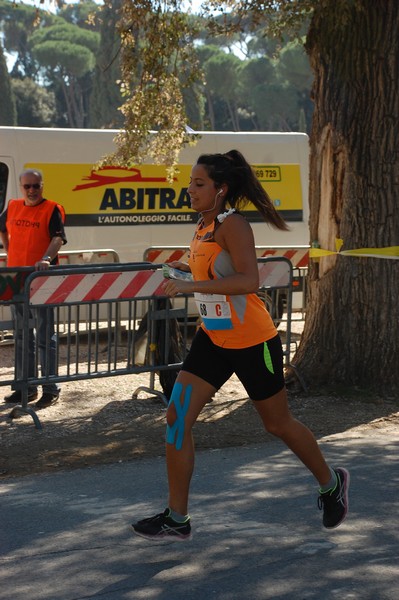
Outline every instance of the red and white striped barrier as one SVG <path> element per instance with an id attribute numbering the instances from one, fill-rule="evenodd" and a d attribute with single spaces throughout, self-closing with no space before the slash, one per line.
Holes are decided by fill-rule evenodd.
<path id="1" fill-rule="evenodd" d="M 279 288 L 284 287 L 289 287 L 292 283 L 292 274 L 291 265 L 284 260 L 278 260 L 258 264 L 259 272 L 259 287 Z"/>
<path id="2" fill-rule="evenodd" d="M 162 270 L 135 271 L 62 275 L 44 275 L 34 279 L 30 287 L 30 305 L 37 305 L 71 303 L 96 301 L 101 300 L 114 300 L 126 298 L 138 298 L 156 295 L 163 295 L 162 284 L 164 280 Z"/>
<path id="3" fill-rule="evenodd" d="M 30 305 L 37 305 L 73 303 L 125 299 L 136 299 L 164 294 L 163 287 L 164 278 L 162 268 L 155 271 L 151 270 L 99 273 L 60 275 L 43 274 L 33 279 L 29 291 Z M 289 285 L 291 272 L 289 263 L 282 261 L 271 261 L 267 263 L 259 263 L 260 281 L 261 287 L 283 287 Z"/>
<path id="4" fill-rule="evenodd" d="M 72 251 L 60 251 L 58 254 L 60 266 L 67 264 L 92 264 L 115 263 L 120 262 L 118 254 L 113 249 L 86 249 L 88 250 Z"/>
<path id="5" fill-rule="evenodd" d="M 257 247 L 257 257 L 266 257 L 271 256 L 280 257 L 284 257 L 290 260 L 294 268 L 307 268 L 309 265 L 309 247 L 301 248 L 272 248 L 266 249 Z"/>
<path id="6" fill-rule="evenodd" d="M 175 261 L 187 261 L 188 257 L 189 247 L 178 248 L 166 247 L 161 248 L 153 247 L 146 250 L 144 254 L 143 260 L 153 263 L 165 263 Z"/>
<path id="7" fill-rule="evenodd" d="M 309 247 L 278 247 L 274 248 L 262 246 L 256 246 L 256 252 L 258 257 L 265 257 L 269 256 L 284 257 L 290 260 L 294 268 L 307 268 L 309 264 Z M 164 263 L 176 260 L 185 262 L 188 258 L 189 249 L 186 247 L 153 247 L 147 249 L 144 254 L 143 260 L 154 263 Z"/>

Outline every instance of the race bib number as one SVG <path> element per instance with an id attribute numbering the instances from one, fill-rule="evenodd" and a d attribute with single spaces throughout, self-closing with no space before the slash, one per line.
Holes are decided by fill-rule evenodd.
<path id="1" fill-rule="evenodd" d="M 198 311 L 205 326 L 208 330 L 224 330 L 233 328 L 231 317 L 231 308 L 224 295 L 206 294 L 195 293 L 194 296 Z"/>

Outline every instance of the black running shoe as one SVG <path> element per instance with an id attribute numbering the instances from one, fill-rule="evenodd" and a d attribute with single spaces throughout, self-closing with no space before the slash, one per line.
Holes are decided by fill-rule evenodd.
<path id="1" fill-rule="evenodd" d="M 162 513 L 158 514 L 153 517 L 144 519 L 132 524 L 132 526 L 136 534 L 146 538 L 155 540 L 160 539 L 168 539 L 172 541 L 185 541 L 191 539 L 191 532 L 190 517 L 183 523 L 175 522 L 170 516 L 170 509 L 168 508 Z"/>
<path id="2" fill-rule="evenodd" d="M 318 506 L 320 510 L 323 510 L 323 523 L 324 527 L 330 529 L 338 527 L 342 523 L 346 516 L 348 511 L 348 493 L 350 481 L 350 476 L 348 471 L 342 468 L 334 469 L 337 479 L 337 483 L 334 489 L 320 494 L 318 500 Z"/>

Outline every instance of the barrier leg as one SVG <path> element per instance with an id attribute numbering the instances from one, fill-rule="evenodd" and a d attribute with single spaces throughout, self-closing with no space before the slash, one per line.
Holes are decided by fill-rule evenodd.
<path id="1" fill-rule="evenodd" d="M 168 406 L 169 400 L 167 395 L 169 388 L 172 389 L 175 377 L 172 376 L 173 382 L 165 388 L 165 377 L 162 381 L 162 374 L 171 373 L 175 370 L 165 368 L 170 364 L 182 363 L 182 356 L 176 356 L 182 352 L 179 347 L 182 343 L 177 322 L 178 317 L 187 318 L 187 306 L 183 309 L 173 309 L 170 304 L 170 300 L 163 298 L 155 298 L 150 301 L 147 314 L 148 340 L 147 344 L 148 352 L 148 362 L 150 366 L 154 368 L 159 364 L 160 380 L 163 389 L 163 393 L 155 389 L 155 371 L 150 371 L 150 387 L 142 386 L 138 387 L 132 394 L 132 399 L 137 399 L 138 393 L 142 391 L 149 393 L 158 397 Z M 171 330 L 171 322 L 176 320 L 175 327 Z"/>
<path id="2" fill-rule="evenodd" d="M 168 400 L 165 394 L 155 389 L 155 373 L 151 371 L 150 376 L 150 387 L 142 386 L 137 387 L 132 394 L 132 399 L 137 399 L 140 391 L 145 392 L 154 396 L 159 397 L 166 406 L 168 406 Z"/>
<path id="3" fill-rule="evenodd" d="M 26 384 L 21 391 L 22 395 L 22 401 L 21 405 L 18 405 L 13 408 L 10 413 L 9 416 L 10 419 L 18 418 L 26 414 L 30 415 L 34 422 L 36 429 L 42 430 L 42 426 L 40 421 L 35 410 L 28 406 L 28 387 Z"/>
<path id="4" fill-rule="evenodd" d="M 18 405 L 13 408 L 10 413 L 9 416 L 10 419 L 18 418 L 22 415 L 27 414 L 31 416 L 34 422 L 36 429 L 42 430 L 42 426 L 36 412 L 31 408 L 27 406 L 25 407 L 22 405 Z"/>

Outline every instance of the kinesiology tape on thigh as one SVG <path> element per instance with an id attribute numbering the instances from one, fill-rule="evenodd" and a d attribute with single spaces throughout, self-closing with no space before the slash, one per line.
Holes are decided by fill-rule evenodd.
<path id="1" fill-rule="evenodd" d="M 189 407 L 192 390 L 192 385 L 187 385 L 184 394 L 184 398 L 183 402 L 181 401 L 183 386 L 180 382 L 175 382 L 170 399 L 170 404 L 173 403 L 176 411 L 176 420 L 173 425 L 167 425 L 166 432 L 166 441 L 170 444 L 175 444 L 176 450 L 181 450 L 184 438 L 185 422 L 185 417 Z"/>

